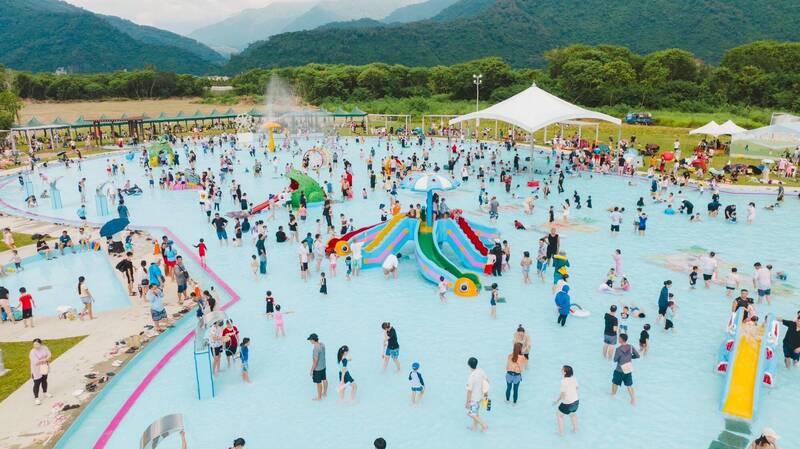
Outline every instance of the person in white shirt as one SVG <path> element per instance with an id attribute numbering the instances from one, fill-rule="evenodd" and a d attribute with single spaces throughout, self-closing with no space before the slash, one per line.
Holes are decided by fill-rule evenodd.
<path id="1" fill-rule="evenodd" d="M 741 281 L 740 277 L 738 274 L 738 270 L 736 267 L 732 267 L 730 272 L 725 279 L 726 297 L 731 298 L 734 291 L 739 288 L 739 285 Z"/>
<path id="2" fill-rule="evenodd" d="M 718 262 L 715 256 L 715 252 L 711 251 L 709 255 L 702 258 L 700 262 L 702 267 L 703 273 L 703 277 L 706 288 L 710 288 L 710 285 L 714 276 L 717 272 L 718 268 Z"/>
<path id="3" fill-rule="evenodd" d="M 760 262 L 756 262 L 754 265 L 755 272 L 753 276 L 753 284 L 757 291 L 758 303 L 762 303 L 763 300 L 766 300 L 768 304 L 771 304 L 771 273 L 769 269 L 767 269 L 772 267 L 767 266 L 767 268 L 763 267 Z"/>
<path id="4" fill-rule="evenodd" d="M 397 255 L 390 253 L 383 262 L 382 265 L 384 275 L 388 278 L 391 274 L 396 280 L 398 273 L 399 260 Z"/>
<path id="5" fill-rule="evenodd" d="M 298 244 L 297 251 L 298 256 L 300 265 L 301 279 L 307 282 L 309 273 L 308 266 L 308 249 L 306 245 L 301 242 Z"/>
<path id="6" fill-rule="evenodd" d="M 558 405 L 557 418 L 559 435 L 564 436 L 564 420 L 565 416 L 569 415 L 571 420 L 573 433 L 577 433 L 578 429 L 578 425 L 577 412 L 579 404 L 578 391 L 579 386 L 577 381 L 574 376 L 573 368 L 568 365 L 564 365 L 561 370 L 563 376 L 561 381 L 559 397 L 554 401 L 553 405 Z"/>
<path id="7" fill-rule="evenodd" d="M 465 407 L 467 410 L 467 414 L 472 420 L 471 430 L 476 431 L 479 426 L 482 432 L 486 432 L 489 428 L 483 421 L 480 416 L 480 402 L 485 399 L 488 401 L 489 382 L 486 373 L 482 369 L 477 367 L 479 361 L 472 356 L 468 361 L 468 365 L 471 371 L 468 378 L 466 389 L 466 398 Z"/>
<path id="8" fill-rule="evenodd" d="M 618 234 L 620 229 L 620 225 L 622 222 L 622 215 L 620 211 L 619 212 L 619 207 L 614 207 L 612 212 L 610 214 L 611 227 L 611 231 L 612 235 Z"/>

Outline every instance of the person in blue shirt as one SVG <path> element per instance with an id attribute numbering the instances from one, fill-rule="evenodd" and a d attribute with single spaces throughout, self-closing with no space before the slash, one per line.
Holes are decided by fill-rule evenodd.
<path id="1" fill-rule="evenodd" d="M 149 283 L 151 285 L 160 286 L 164 279 L 163 273 L 158 265 L 158 260 L 154 260 L 151 264 L 148 269 Z"/>
<path id="2" fill-rule="evenodd" d="M 80 220 L 84 221 L 85 223 L 86 219 L 86 206 L 82 204 L 78 210 L 77 209 L 77 214 Z"/>
<path id="3" fill-rule="evenodd" d="M 174 247 L 173 241 L 170 240 L 167 247 L 164 251 L 164 256 L 166 267 L 166 271 L 169 276 L 174 280 L 174 269 L 177 263 L 177 252 Z"/>
<path id="4" fill-rule="evenodd" d="M 557 323 L 564 327 L 568 316 L 570 312 L 571 303 L 571 299 L 568 293 L 570 289 L 568 285 L 563 285 L 561 290 L 555 296 L 555 303 L 558 308 L 559 315 L 557 321 Z"/>
<path id="5" fill-rule="evenodd" d="M 643 212 L 639 214 L 638 221 L 638 231 L 640 236 L 644 236 L 645 235 L 646 227 L 647 220 L 648 218 L 646 213 Z"/>
<path id="6" fill-rule="evenodd" d="M 64 230 L 59 238 L 60 246 L 60 251 L 61 255 L 64 255 L 64 251 L 66 247 L 70 247 L 74 255 L 75 251 L 74 245 L 71 238 L 66 230 Z"/>
<path id="7" fill-rule="evenodd" d="M 242 379 L 247 383 L 251 383 L 249 376 L 249 349 L 250 337 L 244 337 L 240 345 L 239 357 L 240 357 L 242 369 Z"/>

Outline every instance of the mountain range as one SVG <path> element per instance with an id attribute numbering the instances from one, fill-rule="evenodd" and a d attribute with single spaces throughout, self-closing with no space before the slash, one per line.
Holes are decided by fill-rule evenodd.
<path id="1" fill-rule="evenodd" d="M 35 71 L 53 71 L 60 67 L 75 72 L 94 72 L 127 69 L 138 69 L 151 64 L 161 70 L 198 74 L 214 71 L 226 61 L 222 56 L 208 47 L 192 39 L 152 27 L 141 26 L 121 18 L 96 14 L 57 0 L 0 0 L 0 63 L 15 69 Z"/>
<path id="2" fill-rule="evenodd" d="M 261 8 L 249 9 L 221 21 L 200 28 L 187 35 L 225 54 L 231 54 L 243 50 L 251 43 L 263 40 L 280 33 L 309 30 L 334 24 L 334 28 L 351 27 L 361 27 L 368 23 L 361 19 L 382 20 L 386 22 L 407 22 L 417 20 L 428 19 L 457 1 L 453 0 L 366 0 L 312 0 L 296 2 L 276 0 Z"/>
<path id="3" fill-rule="evenodd" d="M 430 19 L 393 25 L 377 24 L 367 27 L 326 27 L 299 32 L 278 34 L 265 41 L 254 43 L 241 53 L 232 57 L 225 70 L 233 74 L 250 68 L 294 66 L 313 63 L 364 64 L 374 62 L 397 63 L 412 66 L 446 65 L 487 56 L 500 56 L 516 67 L 545 65 L 544 55 L 547 50 L 576 43 L 624 45 L 641 54 L 672 47 L 687 49 L 707 62 L 717 62 L 726 49 L 761 39 L 800 40 L 800 10 L 796 0 L 666 0 L 650 0 L 646 2 L 631 2 L 624 0 L 459 0 Z"/>

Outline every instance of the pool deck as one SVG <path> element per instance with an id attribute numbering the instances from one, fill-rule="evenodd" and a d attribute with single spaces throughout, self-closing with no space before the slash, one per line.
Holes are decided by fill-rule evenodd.
<path id="1" fill-rule="evenodd" d="M 0 325 L 0 341 L 30 341 L 34 338 L 51 339 L 87 335 L 85 339 L 65 353 L 52 363 L 48 389 L 55 396 L 51 399 L 43 398 L 42 405 L 35 405 L 31 394 L 32 384 L 30 380 L 0 403 L 0 422 L 11 423 L 0 431 L 0 447 L 12 449 L 17 448 L 45 448 L 52 447 L 71 422 L 105 385 L 99 383 L 95 392 L 73 396 L 74 390 L 83 389 L 89 380 L 83 376 L 91 372 L 105 373 L 111 371 L 117 372 L 124 367 L 124 363 L 138 353 L 127 354 L 125 345 L 115 356 L 108 353 L 115 348 L 115 343 L 147 330 L 143 327 L 152 324 L 148 308 L 136 297 L 131 297 L 132 305 L 128 308 L 98 313 L 95 320 L 76 321 L 61 320 L 55 317 L 35 317 L 35 328 L 24 328 L 21 323 L 14 325 L 6 323 Z M 74 227 L 2 214 L 0 218 L 0 228 L 9 227 L 20 232 L 48 234 L 55 237 L 64 229 L 76 232 Z M 151 254 L 152 244 L 147 233 L 142 233 L 134 242 L 134 253 L 140 255 Z M 174 287 L 164 290 L 169 317 L 178 311 L 177 299 Z M 57 402 L 68 404 L 80 404 L 81 408 L 66 412 L 54 411 L 52 405 Z M 20 257 L 35 255 L 35 247 L 30 245 L 19 249 Z M 0 262 L 6 262 L 10 257 L 10 252 L 0 253 Z M 121 367 L 111 367 L 112 360 L 124 361 Z M 121 273 L 114 270 L 124 289 L 124 280 Z M 108 255 L 109 262 L 115 265 L 119 259 Z M 141 339 L 145 342 L 152 333 L 145 332 Z M 92 229 L 92 234 L 97 235 L 98 229 Z M 42 263 L 60 263 L 56 260 Z"/>

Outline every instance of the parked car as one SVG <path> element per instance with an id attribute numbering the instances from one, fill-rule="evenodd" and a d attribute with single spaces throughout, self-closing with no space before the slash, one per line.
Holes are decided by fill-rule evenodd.
<path id="1" fill-rule="evenodd" d="M 626 124 L 643 125 L 650 125 L 655 124 L 651 114 L 647 112 L 632 112 L 627 114 L 624 120 Z"/>

